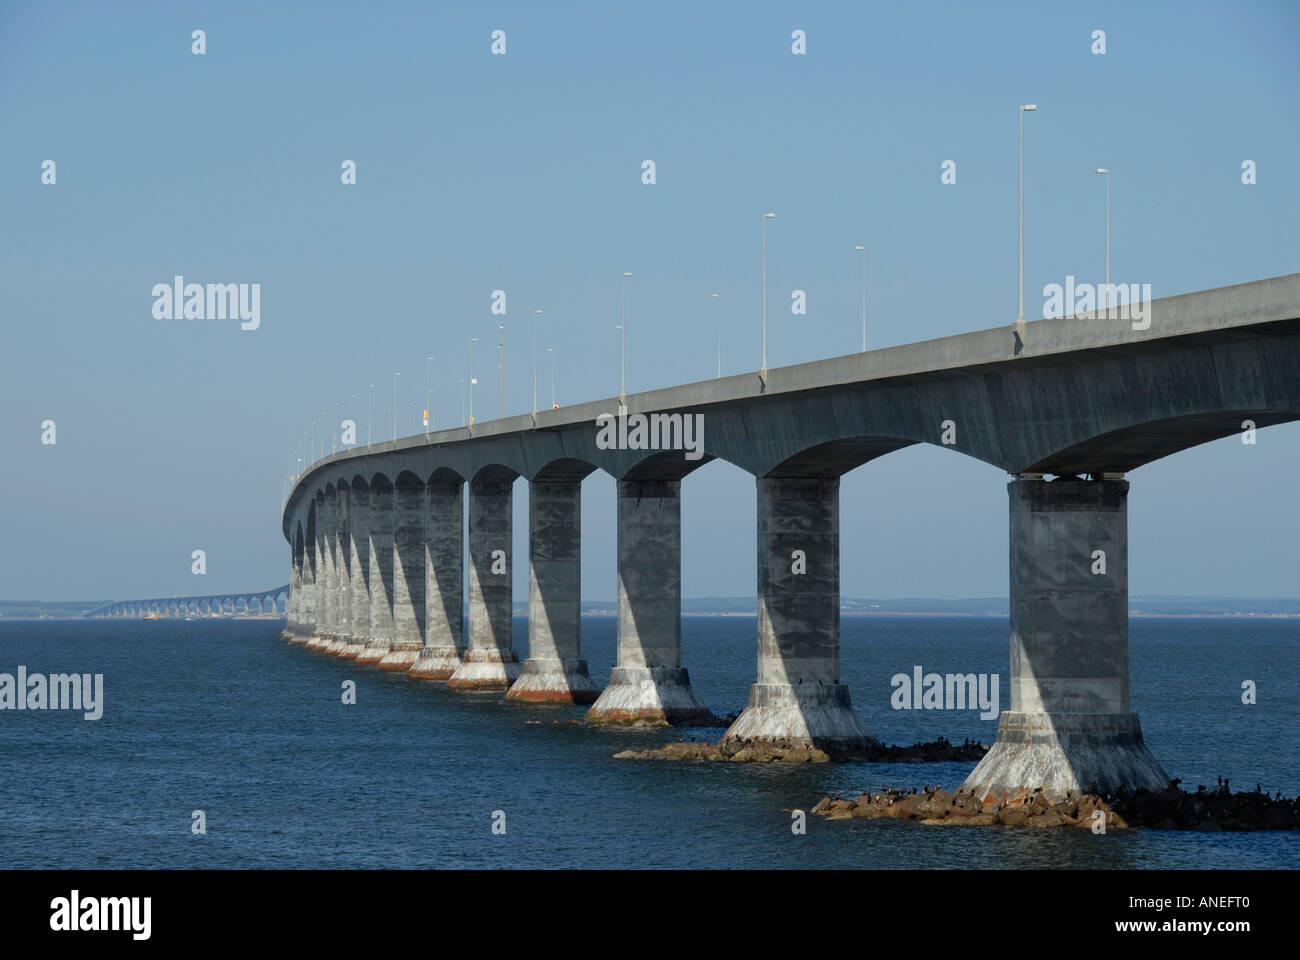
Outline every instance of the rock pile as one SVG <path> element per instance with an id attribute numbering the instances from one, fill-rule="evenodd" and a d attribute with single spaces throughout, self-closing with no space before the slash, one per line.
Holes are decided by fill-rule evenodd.
<path id="1" fill-rule="evenodd" d="M 830 819 L 881 818 L 912 820 L 934 825 L 984 825 L 1091 828 L 1104 819 L 1107 830 L 1135 827 L 1212 831 L 1237 831 L 1279 829 L 1300 829 L 1300 802 L 1259 791 L 1231 794 L 1225 781 L 1215 790 L 1200 787 L 1195 795 L 1181 789 L 1176 779 L 1164 791 L 1119 792 L 1112 797 L 1089 793 L 1053 801 L 1039 790 L 1018 792 L 1003 798 L 979 799 L 970 791 L 951 792 L 927 785 L 923 790 L 885 790 L 862 794 L 855 800 L 825 796 L 811 811 Z"/>
<path id="2" fill-rule="evenodd" d="M 644 759 L 746 762 L 820 762 L 854 760 L 881 762 L 955 762 L 981 759 L 989 748 L 977 742 L 966 741 L 959 747 L 942 737 L 935 741 L 905 747 L 878 745 L 849 753 L 777 741 L 729 741 L 717 744 L 675 741 L 662 748 L 639 751 L 627 750 L 614 755 L 619 759 Z"/>

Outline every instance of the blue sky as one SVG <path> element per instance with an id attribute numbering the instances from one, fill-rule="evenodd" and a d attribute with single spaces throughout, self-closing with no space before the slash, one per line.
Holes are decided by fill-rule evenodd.
<path id="1" fill-rule="evenodd" d="M 543 308 L 540 345 L 556 347 L 561 404 L 618 392 L 618 273 L 628 269 L 628 391 L 706 378 L 716 369 L 713 291 L 722 294 L 724 374 L 759 367 L 760 214 L 776 211 L 768 236 L 769 362 L 773 366 L 855 351 L 859 340 L 860 242 L 868 245 L 868 343 L 885 346 L 1013 322 L 1016 308 L 1016 106 L 1037 103 L 1025 127 L 1026 314 L 1037 315 L 1045 283 L 1102 279 L 1105 165 L 1112 173 L 1112 276 L 1164 296 L 1297 271 L 1300 4 L 970 4 L 520 5 L 0 4 L 0 277 L 5 291 L 0 346 L 0 496 L 4 496 L 2 598 L 122 597 L 263 588 L 288 579 L 278 508 L 298 443 L 319 413 L 348 405 L 363 424 L 368 385 L 374 382 L 376 438 L 390 431 L 393 373 L 400 370 L 400 433 L 423 404 L 425 357 L 432 355 L 437 419 L 459 421 L 469 338 L 478 335 L 476 414 L 496 413 L 491 290 L 506 290 L 506 413 L 531 409 L 531 312 Z M 1135 593 L 1297 596 L 1298 426 L 1264 429 L 1253 448 L 1229 437 L 1130 474 L 1130 589 Z M 856 597 L 1006 595 L 1006 477 L 990 467 L 931 447 L 906 449 L 851 473 L 842 483 L 842 592 Z M 715 462 L 685 481 L 684 592 L 691 597 L 754 592 L 754 487 L 747 474 Z M 153 319 L 151 288 L 178 273 L 195 282 L 260 282 L 262 328 L 245 333 L 235 321 Z M 595 600 L 614 596 L 613 481 L 599 473 L 584 485 L 584 593 Z M 524 484 L 517 486 L 517 557 L 525 546 Z M 202 583 L 189 572 L 193 548 L 209 556 Z M 790 315 L 791 290 L 807 291 L 807 316 Z M 57 445 L 40 444 L 40 422 L 57 421 Z M 493 29 L 506 30 L 507 55 L 489 53 Z M 357 185 L 340 184 L 342 161 L 357 162 Z M 191 54 L 191 30 L 206 30 L 206 55 Z M 791 54 L 792 30 L 807 32 L 807 55 Z M 1106 55 L 1090 53 L 1092 30 L 1106 30 Z M 940 184 L 942 161 L 956 161 L 957 184 Z M 40 183 L 45 159 L 57 162 L 57 184 Z M 1245 159 L 1256 162 L 1257 184 L 1240 183 Z M 641 184 L 643 160 L 655 160 L 656 184 Z M 550 395 L 544 351 L 538 392 Z"/>

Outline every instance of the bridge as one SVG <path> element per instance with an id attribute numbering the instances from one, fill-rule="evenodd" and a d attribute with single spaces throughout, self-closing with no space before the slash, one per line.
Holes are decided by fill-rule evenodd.
<path id="1" fill-rule="evenodd" d="M 286 611 L 291 587 L 287 584 L 271 590 L 248 593 L 174 597 L 112 602 L 90 612 L 86 616 L 94 618 L 166 619 L 182 618 L 186 619 L 203 618 L 275 615 Z"/>
<path id="2" fill-rule="evenodd" d="M 586 722 L 690 725 L 711 714 L 692 689 L 680 646 L 681 480 L 715 458 L 753 474 L 757 488 L 757 675 L 745 709 L 723 738 L 796 742 L 848 756 L 875 742 L 854 711 L 839 669 L 839 480 L 845 473 L 904 447 L 925 442 L 994 465 L 1009 474 L 1010 709 L 1001 714 L 996 743 L 964 784 L 984 797 L 1037 786 L 1054 795 L 1073 789 L 1162 788 L 1169 778 L 1146 746 L 1129 695 L 1127 514 L 1128 472 L 1193 445 L 1300 418 L 1300 273 L 1152 301 L 1144 324 L 1096 313 L 1030 322 L 550 410 L 349 449 L 318 460 L 298 479 L 284 506 L 282 532 L 291 546 L 291 587 L 284 638 L 364 664 L 446 682 L 454 690 L 503 690 L 506 702 L 589 704 Z M 602 691 L 582 658 L 579 615 L 580 501 L 582 479 L 599 468 L 617 479 L 617 661 Z M 529 502 L 529 630 L 527 658 L 520 664 L 512 634 L 512 489 L 520 476 L 527 481 Z M 688 427 L 704 427 L 693 450 Z M 468 625 L 462 622 L 462 597 L 468 592 Z"/>

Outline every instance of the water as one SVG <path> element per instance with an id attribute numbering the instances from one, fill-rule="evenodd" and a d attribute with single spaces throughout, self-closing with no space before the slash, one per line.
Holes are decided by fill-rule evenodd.
<path id="1" fill-rule="evenodd" d="M 105 711 L 97 723 L 70 712 L 0 712 L 0 867 L 859 867 L 1300 867 L 1300 833 L 1111 832 L 936 828 L 890 821 L 808 822 L 807 836 L 791 835 L 790 809 L 810 807 L 827 792 L 936 783 L 955 788 L 974 764 L 745 765 L 615 761 L 619 749 L 652 747 L 685 735 L 716 740 L 720 730 L 660 731 L 592 729 L 550 722 L 580 716 L 581 708 L 515 707 L 306 652 L 278 640 L 279 622 L 94 622 L 0 623 L 0 671 L 104 673 Z M 1192 787 L 1227 774 L 1234 787 L 1300 793 L 1298 621 L 1135 619 L 1131 625 L 1132 694 L 1150 747 L 1169 773 Z M 893 711 L 889 678 L 920 663 L 927 671 L 1000 673 L 1002 706 L 1008 706 L 1006 620 L 939 617 L 843 618 L 843 675 L 868 726 L 887 743 L 972 737 L 991 743 L 997 725 L 972 711 Z M 683 621 L 684 659 L 698 694 L 718 714 L 742 709 L 754 671 L 754 617 L 695 617 Z M 614 619 L 584 618 L 584 644 L 594 677 L 606 682 L 614 653 Z M 341 704 L 341 681 L 356 680 L 357 705 Z M 1241 681 L 1258 684 L 1258 704 L 1241 704 Z M 206 812 L 207 836 L 191 835 L 191 813 Z M 506 836 L 490 833 L 494 810 L 506 812 Z M 527 638 L 526 620 L 516 621 L 516 638 Z"/>

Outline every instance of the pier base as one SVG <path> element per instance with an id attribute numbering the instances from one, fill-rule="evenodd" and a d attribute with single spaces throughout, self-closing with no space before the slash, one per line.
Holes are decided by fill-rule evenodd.
<path id="1" fill-rule="evenodd" d="M 409 670 L 409 675 L 415 678 L 442 681 L 449 680 L 461 664 L 463 651 L 451 645 L 436 647 L 427 647 L 422 650 L 419 657 Z"/>
<path id="2" fill-rule="evenodd" d="M 355 661 L 359 665 L 376 665 L 382 661 L 389 651 L 390 641 L 377 641 L 372 639 L 367 644 L 358 654 Z"/>
<path id="3" fill-rule="evenodd" d="M 505 699 L 510 701 L 540 704 L 590 704 L 595 702 L 601 693 L 590 677 L 586 661 L 581 659 L 530 659 L 524 662 L 519 676 L 507 693 Z"/>
<path id="4" fill-rule="evenodd" d="M 516 652 L 512 649 L 503 650 L 491 649 L 468 649 L 455 673 L 446 681 L 449 688 L 466 691 L 507 691 L 517 679 L 521 671 Z"/>
<path id="5" fill-rule="evenodd" d="M 843 684 L 822 684 L 754 683 L 751 688 L 747 707 L 722 737 L 722 743 L 756 741 L 814 747 L 837 759 L 850 759 L 865 754 L 870 747 L 880 745 L 859 718 L 851 705 L 848 687 Z"/>
<path id="6" fill-rule="evenodd" d="M 392 644 L 389 650 L 377 664 L 379 670 L 408 672 L 420 657 L 423 646 L 419 641 L 399 641 Z"/>
<path id="7" fill-rule="evenodd" d="M 687 726 L 710 723 L 716 718 L 696 695 L 690 685 L 688 671 L 681 667 L 613 667 L 610 682 L 584 717 L 584 722 L 591 724 L 623 724 L 653 726 Z"/>

